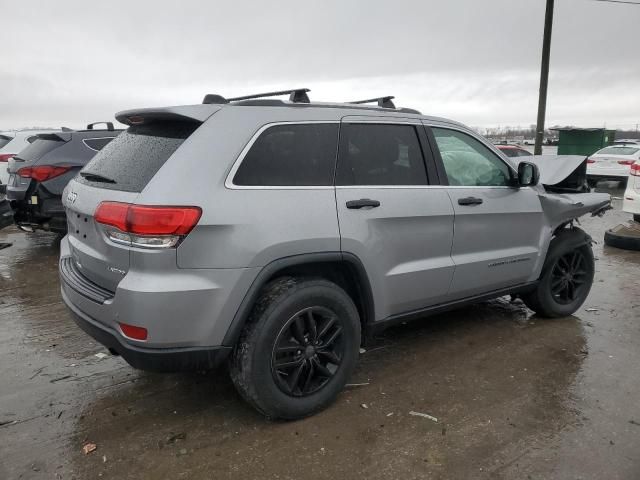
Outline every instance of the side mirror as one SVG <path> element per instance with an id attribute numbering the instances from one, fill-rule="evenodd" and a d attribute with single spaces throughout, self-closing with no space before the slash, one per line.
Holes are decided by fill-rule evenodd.
<path id="1" fill-rule="evenodd" d="M 530 162 L 523 161 L 518 164 L 518 184 L 520 187 L 531 186 L 537 185 L 539 181 L 539 171 L 538 166 Z"/>

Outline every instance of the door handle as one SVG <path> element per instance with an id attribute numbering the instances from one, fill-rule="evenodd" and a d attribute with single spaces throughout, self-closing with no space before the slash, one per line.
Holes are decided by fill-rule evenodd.
<path id="1" fill-rule="evenodd" d="M 467 206 L 474 205 L 478 205 L 483 203 L 483 199 L 475 197 L 464 197 L 466 198 L 462 198 L 458 199 L 458 204 L 461 205 Z"/>
<path id="2" fill-rule="evenodd" d="M 346 207 L 349 209 L 360 209 L 365 207 L 369 207 L 374 208 L 380 206 L 380 202 L 376 200 L 368 199 L 360 199 L 358 200 L 351 200 L 346 202 Z"/>

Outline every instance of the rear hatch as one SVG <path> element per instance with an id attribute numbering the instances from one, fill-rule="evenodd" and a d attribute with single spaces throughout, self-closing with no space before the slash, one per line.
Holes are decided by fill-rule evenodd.
<path id="1" fill-rule="evenodd" d="M 103 288 L 114 291 L 130 267 L 130 246 L 117 243 L 110 238 L 110 231 L 107 226 L 97 222 L 94 217 L 97 209 L 102 202 L 134 203 L 147 184 L 173 154 L 201 123 L 189 118 L 170 118 L 154 119 L 151 115 L 138 120 L 141 124 L 132 126 L 117 137 L 97 154 L 68 185 L 63 196 L 68 222 L 68 238 L 73 264 L 82 275 Z M 172 192 L 167 192 L 168 204 Z"/>
<path id="2" fill-rule="evenodd" d="M 53 133 L 51 134 L 40 134 L 36 136 L 37 138 L 17 155 L 9 160 L 8 165 L 9 179 L 7 183 L 10 190 L 19 191 L 27 191 L 33 179 L 18 175 L 19 170 L 26 167 L 32 167 L 39 163 L 42 158 L 48 155 L 55 150 L 65 145 L 71 138 L 71 133 Z M 20 200 L 23 198 L 10 198 Z"/>

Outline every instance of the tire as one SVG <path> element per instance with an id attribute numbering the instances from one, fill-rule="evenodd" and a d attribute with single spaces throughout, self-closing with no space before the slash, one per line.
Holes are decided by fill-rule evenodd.
<path id="1" fill-rule="evenodd" d="M 637 236 L 624 234 L 624 232 L 615 232 L 615 227 L 614 229 L 605 231 L 604 242 L 608 246 L 626 250 L 640 251 L 640 237 Z"/>
<path id="2" fill-rule="evenodd" d="M 633 219 L 635 222 L 639 222 L 640 224 L 640 214 L 633 214 Z"/>
<path id="3" fill-rule="evenodd" d="M 598 179 L 591 178 L 587 178 L 587 182 L 589 187 L 593 188 L 597 188 L 596 187 L 599 181 Z"/>
<path id="4" fill-rule="evenodd" d="M 589 236 L 580 229 L 575 228 L 561 231 L 551 242 L 538 284 L 535 290 L 523 295 L 522 299 L 528 307 L 542 317 L 553 318 L 571 315 L 584 303 L 592 286 L 595 269 L 595 263 Z"/>
<path id="5" fill-rule="evenodd" d="M 332 403 L 350 378 L 358 359 L 361 334 L 360 321 L 357 309 L 350 297 L 334 283 L 321 279 L 304 279 L 287 277 L 278 279 L 267 285 L 254 306 L 244 330 L 231 356 L 229 368 L 231 377 L 240 395 L 256 409 L 268 418 L 291 420 L 307 417 L 322 410 Z M 318 345 L 314 340 L 313 326 L 315 322 L 316 328 Z"/>

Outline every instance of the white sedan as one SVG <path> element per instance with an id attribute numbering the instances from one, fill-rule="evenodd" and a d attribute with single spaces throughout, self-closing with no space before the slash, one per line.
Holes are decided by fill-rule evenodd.
<path id="1" fill-rule="evenodd" d="M 616 180 L 626 182 L 629 176 L 630 168 L 633 163 L 640 159 L 640 145 L 634 145 L 627 144 L 623 145 L 614 145 L 606 147 L 589 156 L 587 160 L 587 177 L 591 185 L 601 180 Z"/>
<path id="2" fill-rule="evenodd" d="M 640 161 L 639 161 L 630 166 L 630 175 L 627 184 L 626 190 L 624 194 L 623 205 L 623 211 L 633 214 L 634 221 L 640 222 Z"/>

